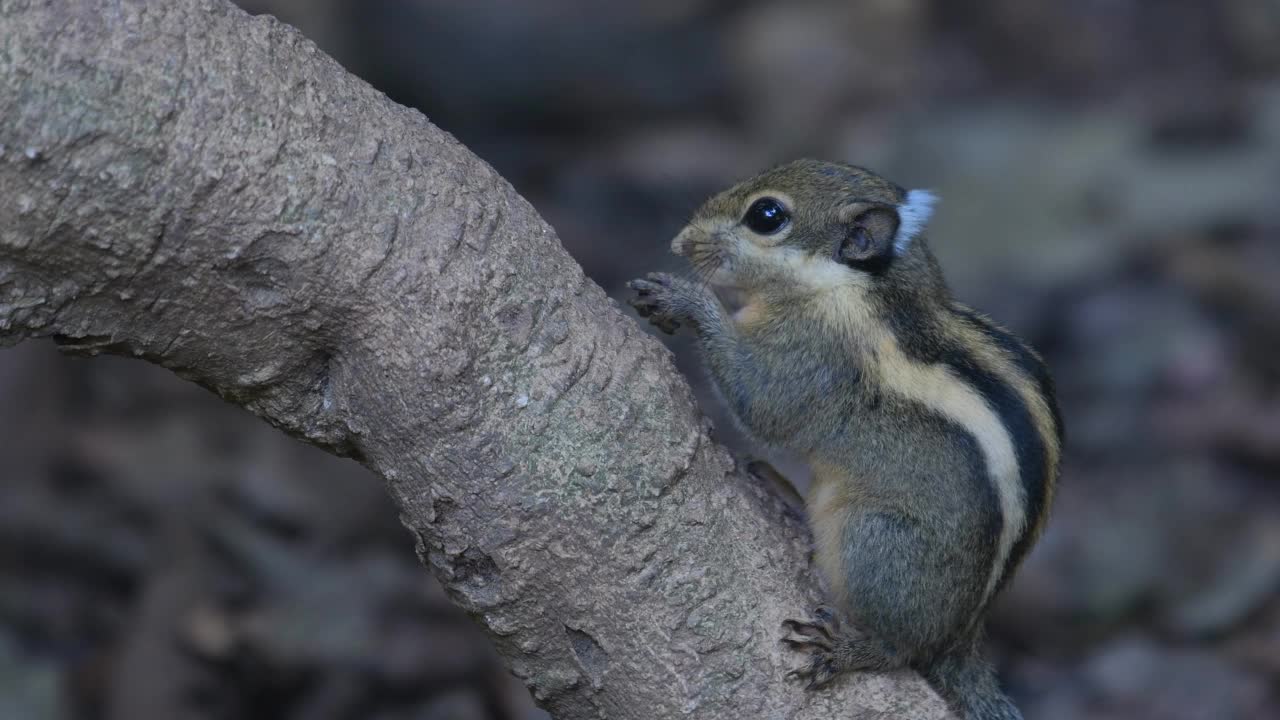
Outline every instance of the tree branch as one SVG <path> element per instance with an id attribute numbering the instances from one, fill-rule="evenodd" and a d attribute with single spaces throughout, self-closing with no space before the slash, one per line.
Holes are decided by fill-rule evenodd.
<path id="1" fill-rule="evenodd" d="M 820 598 L 805 560 L 808 537 L 801 517 L 773 492 L 739 473 L 727 452 L 715 444 L 670 356 L 583 275 L 536 212 L 494 171 L 418 113 L 396 105 L 342 69 L 293 30 L 269 18 L 252 18 L 221 0 L 0 0 L 0 340 L 52 336 L 69 352 L 131 354 L 170 368 L 303 440 L 356 459 L 385 478 L 426 564 L 489 634 L 512 669 L 557 718 L 714 718 L 943 717 L 941 702 L 911 675 L 852 677 L 831 691 L 808 693 L 782 677 L 798 661 L 778 643 L 780 621 L 803 613 Z"/>

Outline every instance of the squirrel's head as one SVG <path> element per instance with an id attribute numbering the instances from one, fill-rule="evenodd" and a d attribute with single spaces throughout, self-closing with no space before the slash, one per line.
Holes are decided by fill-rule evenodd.
<path id="1" fill-rule="evenodd" d="M 935 198 L 927 191 L 904 189 L 867 170 L 851 165 L 803 159 L 770 169 L 708 200 L 672 242 L 673 253 L 684 256 L 714 286 L 750 292 L 761 291 L 807 294 L 841 286 L 875 283 L 891 275 L 932 275 L 937 267 L 920 235 L 930 215 Z"/>

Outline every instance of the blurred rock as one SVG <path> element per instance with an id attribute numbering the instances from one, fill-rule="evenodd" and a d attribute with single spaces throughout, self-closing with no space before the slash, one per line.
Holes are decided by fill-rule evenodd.
<path id="1" fill-rule="evenodd" d="M 1074 687 L 1067 687 L 1029 704 L 1025 709 L 1025 715 L 1043 720 L 1133 720 L 1139 718 L 1158 718 L 1162 720 L 1254 720 L 1273 716 L 1277 709 L 1274 696 L 1263 678 L 1206 653 L 1175 650 L 1137 639 L 1120 641 L 1098 653 L 1084 665 Z"/>
<path id="2" fill-rule="evenodd" d="M 1227 654 L 1242 666 L 1254 668 L 1270 676 L 1274 684 L 1280 684 L 1280 592 L 1269 599 L 1269 607 L 1252 618 L 1253 624 L 1236 634 L 1227 645 Z"/>
<path id="3" fill-rule="evenodd" d="M 830 132 L 837 117 L 879 105 L 890 99 L 909 97 L 914 86 L 919 45 L 923 42 L 924 3 L 913 0 L 879 0 L 856 3 L 812 2 L 760 3 L 744 11 L 726 40 L 739 114 L 753 124 L 755 134 L 777 147 L 793 150 L 812 146 L 815 133 Z"/>
<path id="4" fill-rule="evenodd" d="M 1090 82 L 1115 82 L 1104 72 L 1135 62 L 1137 53 L 1134 43 L 1139 25 L 1138 6 L 1132 3 L 1127 6 L 1094 2 L 1068 3 L 1026 3 L 1015 0 L 1000 0 L 985 4 L 966 15 L 984 42 L 981 46 L 992 58 L 1004 59 L 996 72 L 1008 73 L 1017 80 L 1055 83 L 1059 87 L 1074 88 Z M 951 11 L 958 16 L 962 11 Z"/>
<path id="5" fill-rule="evenodd" d="M 488 716 L 483 705 L 474 695 L 455 693 L 435 700 L 426 705 L 417 716 L 426 720 L 485 720 Z"/>
<path id="6" fill-rule="evenodd" d="M 1273 71 L 1280 66 L 1280 5 L 1272 0 L 1226 0 L 1219 4 L 1231 53 L 1236 60 L 1252 71 L 1259 72 Z"/>
<path id="7" fill-rule="evenodd" d="M 6 633 L 0 633 L 0 717 L 27 720 L 61 720 L 66 717 L 66 707 L 63 700 L 65 696 L 60 686 L 62 677 L 57 665 L 34 658 L 18 649 L 14 640 Z"/>
<path id="8" fill-rule="evenodd" d="M 1192 638 L 1217 637 L 1237 627 L 1258 613 L 1280 595 L 1280 516 L 1249 518 L 1250 522 L 1247 528 L 1229 541 L 1220 543 L 1234 549 L 1220 557 L 1219 570 L 1206 582 L 1200 583 L 1168 613 L 1167 627 L 1180 636 Z"/>

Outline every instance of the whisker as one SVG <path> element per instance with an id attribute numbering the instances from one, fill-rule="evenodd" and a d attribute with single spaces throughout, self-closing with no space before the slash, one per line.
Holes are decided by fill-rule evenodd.
<path id="1" fill-rule="evenodd" d="M 682 275 L 687 279 L 701 286 L 705 284 L 705 272 L 704 268 L 709 259 L 704 256 L 694 258 L 690 258 L 688 263 L 683 270 Z"/>
<path id="2" fill-rule="evenodd" d="M 712 274 L 722 265 L 724 259 L 722 252 L 715 252 L 692 260 L 690 264 L 697 282 L 704 286 L 709 286 Z"/>

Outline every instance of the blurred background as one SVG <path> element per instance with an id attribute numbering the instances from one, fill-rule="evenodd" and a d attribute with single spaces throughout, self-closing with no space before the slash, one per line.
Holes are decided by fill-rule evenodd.
<path id="1" fill-rule="evenodd" d="M 706 196 L 771 164 L 802 155 L 856 162 L 943 197 L 929 234 L 959 297 L 990 312 L 1043 350 L 1055 372 L 1069 436 L 1064 478 L 1050 529 L 992 615 L 991 648 L 1003 679 L 1030 719 L 1221 720 L 1280 717 L 1280 77 L 1280 1 L 1141 0 L 955 3 L 938 0 L 751 2 L 696 0 L 602 3 L 591 0 L 242 0 L 246 11 L 280 16 L 394 100 L 420 109 L 497 168 L 543 213 L 590 275 L 617 298 L 628 278 L 679 266 L 666 250 L 669 239 Z M 543 717 L 417 560 L 379 481 L 355 465 L 301 445 L 163 370 L 133 361 L 65 359 L 44 343 L 0 351 L 0 718 L 30 720 L 394 719 L 527 720 Z M 681 367 L 701 386 L 688 343 L 675 340 Z"/>

